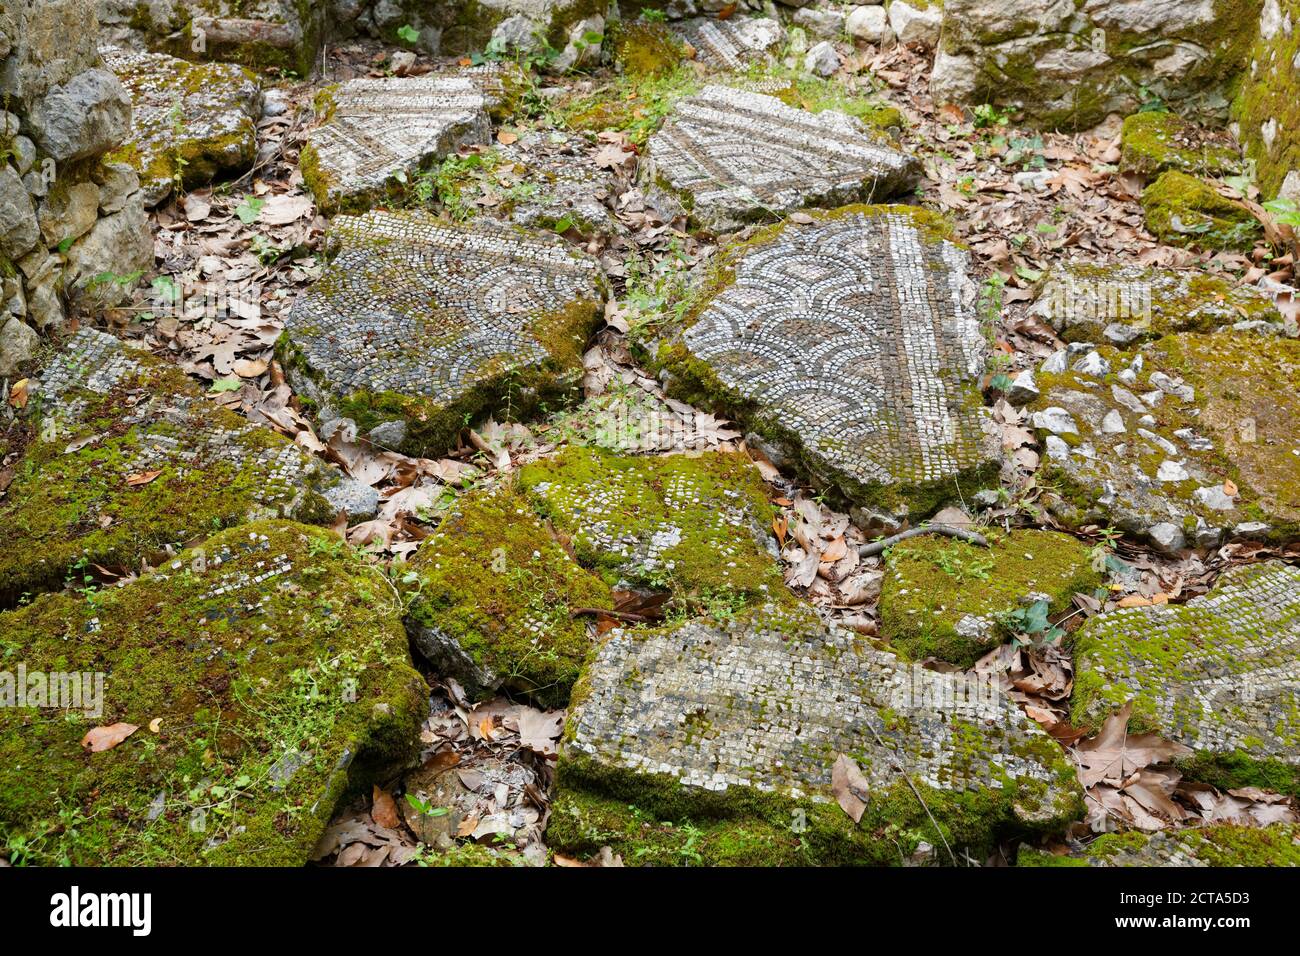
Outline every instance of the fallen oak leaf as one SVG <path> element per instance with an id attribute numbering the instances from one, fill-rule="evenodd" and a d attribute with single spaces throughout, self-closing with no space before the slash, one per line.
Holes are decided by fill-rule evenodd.
<path id="1" fill-rule="evenodd" d="M 127 477 L 126 484 L 131 487 L 136 487 L 145 485 L 150 483 L 162 474 L 162 469 L 133 474 Z"/>
<path id="2" fill-rule="evenodd" d="M 116 747 L 138 730 L 138 726 L 123 722 L 119 722 L 111 725 L 93 728 L 85 734 L 81 741 L 81 745 L 92 753 L 107 751 Z"/>

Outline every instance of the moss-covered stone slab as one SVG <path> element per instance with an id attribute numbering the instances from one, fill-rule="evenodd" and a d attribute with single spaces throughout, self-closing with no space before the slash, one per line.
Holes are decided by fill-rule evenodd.
<path id="1" fill-rule="evenodd" d="M 0 506 L 0 606 L 8 606 L 23 594 L 61 585 L 75 566 L 87 570 L 92 565 L 133 570 L 172 547 L 205 536 L 222 527 L 260 517 L 284 517 L 323 523 L 352 506 L 372 512 L 376 496 L 285 438 L 209 401 L 179 369 L 97 330 L 82 329 L 44 370 L 28 404 L 38 410 L 33 433 Z"/>
<path id="2" fill-rule="evenodd" d="M 680 35 L 665 22 L 640 19 L 633 21 L 623 20 L 612 26 L 608 43 L 614 69 L 621 74 L 633 77 L 652 77 L 670 72 L 682 63 L 690 53 L 690 49 Z"/>
<path id="3" fill-rule="evenodd" d="M 1001 450 L 990 434 L 979 385 L 986 357 L 965 250 L 947 239 L 943 220 L 914 207 L 854 206 L 812 216 L 813 224 L 773 227 L 724 251 L 679 332 L 658 345 L 656 356 L 670 374 L 669 391 L 698 406 L 716 409 L 775 442 L 806 476 L 855 503 L 900 506 L 918 516 L 930 513 L 960 486 L 977 490 L 996 469 Z"/>
<path id="4" fill-rule="evenodd" d="M 1095 728 L 1125 703 L 1132 702 L 1131 730 L 1150 730 L 1193 749 L 1198 778 L 1226 787 L 1254 785 L 1295 795 L 1300 788 L 1300 569 L 1274 561 L 1228 569 L 1210 592 L 1182 604 L 1120 609 L 1090 619 L 1074 636 L 1075 681 L 1070 720 L 1076 726 Z"/>
<path id="5" fill-rule="evenodd" d="M 548 846 L 572 853 L 591 853 L 608 844 L 628 862 L 671 863 L 684 842 L 663 835 L 662 820 L 697 833 L 686 851 L 705 864 L 896 863 L 923 841 L 981 852 L 998 834 L 1056 829 L 1081 812 L 1075 775 L 1059 746 L 991 686 L 905 664 L 856 635 L 823 625 L 811 608 L 766 606 L 718 623 L 700 619 L 657 629 L 613 630 L 577 687 L 560 755 L 559 788 L 547 836 Z M 832 769 L 841 753 L 860 767 L 865 813 L 857 826 L 832 797 Z"/>
<path id="6" fill-rule="evenodd" d="M 1039 601 L 1046 601 L 1051 615 L 1066 611 L 1075 592 L 1089 593 L 1101 584 L 1102 576 L 1093 570 L 1089 547 L 1075 538 L 1057 532 L 1021 530 L 1005 534 L 989 531 L 990 549 L 939 537 L 921 537 L 902 542 L 889 550 L 880 603 L 881 635 L 903 655 L 915 661 L 931 657 L 967 668 L 1009 635 L 1006 614 Z"/>
<path id="7" fill-rule="evenodd" d="M 1300 827 L 1290 824 L 1279 824 L 1262 827 L 1248 827 L 1230 824 L 1216 824 L 1200 828 L 1145 833 L 1137 831 L 1102 835 L 1077 854 L 1057 855 L 1028 846 L 1022 846 L 1017 857 L 1017 866 L 1055 867 L 1072 866 L 1109 867 L 1258 867 L 1262 866 L 1289 867 L 1300 866 Z"/>
<path id="8" fill-rule="evenodd" d="M 138 173 L 147 205 L 158 205 L 178 184 L 187 190 L 228 173 L 242 173 L 251 167 L 256 157 L 256 123 L 261 114 L 262 98 L 258 79 L 240 66 L 221 63 L 197 64 L 160 54 L 134 52 L 112 47 L 101 50 L 107 67 L 116 74 L 132 98 L 132 135 L 125 145 L 109 155 L 110 161 L 129 163 Z"/>
<path id="9" fill-rule="evenodd" d="M 1122 126 L 1120 168 L 1122 172 L 1149 178 L 1169 170 L 1176 170 L 1195 175 L 1219 176 L 1237 169 L 1241 164 L 1238 150 L 1210 140 L 1205 131 L 1173 114 L 1159 111 L 1135 113 L 1125 119 Z"/>
<path id="10" fill-rule="evenodd" d="M 1071 526 L 1098 522 L 1147 540 L 1163 552 L 1176 553 L 1187 547 L 1211 549 L 1232 535 L 1281 541 L 1292 539 L 1300 528 L 1300 449 L 1294 424 L 1300 414 L 1300 341 L 1246 332 L 1168 335 L 1133 352 L 1077 344 L 1052 356 L 1036 376 L 1041 395 L 1028 406 L 1031 423 L 1044 444 L 1044 475 L 1060 496 L 1049 504 L 1058 519 Z"/>
<path id="11" fill-rule="evenodd" d="M 1222 250 L 1249 250 L 1262 233 L 1262 225 L 1245 207 L 1222 195 L 1209 183 L 1177 170 L 1172 170 L 1164 173 L 1142 192 L 1141 199 L 1146 227 L 1157 239 L 1168 244 Z"/>
<path id="12" fill-rule="evenodd" d="M 760 475 L 745 454 L 711 453 L 646 457 L 620 456 L 592 448 L 570 447 L 558 457 L 526 465 L 520 473 L 520 490 L 533 500 L 535 507 L 569 538 L 579 562 L 603 575 L 608 583 L 670 590 L 703 602 L 733 603 L 784 595 L 774 560 L 775 545 L 771 530 L 773 514 Z"/>
<path id="13" fill-rule="evenodd" d="M 406 621 L 414 645 L 441 674 L 456 677 L 474 696 L 486 696 L 504 686 L 529 695 L 546 706 L 563 706 L 592 645 L 590 616 L 573 616 L 573 610 L 614 607 L 609 585 L 577 563 L 546 521 L 536 515 L 527 499 L 508 488 L 492 492 L 473 492 L 461 498 L 433 535 L 426 539 L 409 564 L 411 596 Z"/>
<path id="14" fill-rule="evenodd" d="M 46 595 L 19 611 L 0 613 L 0 640 L 6 671 L 0 678 L 0 695 L 13 695 L 0 710 L 0 839 L 25 862 L 82 865 L 303 865 L 338 804 L 418 755 L 418 729 L 427 711 L 427 688 L 411 666 L 398 604 L 385 580 L 328 531 L 268 520 L 229 529 L 129 585 L 82 596 Z M 82 740 L 92 729 L 121 723 L 139 728 L 113 749 L 89 753 Z M 52 679 L 59 689 L 41 699 L 34 695 Z M 14 682 L 18 665 L 24 669 L 23 697 Z"/>
<path id="15" fill-rule="evenodd" d="M 1122 347 L 1173 332 L 1211 332 L 1245 323 L 1271 323 L 1280 335 L 1285 324 L 1271 296 L 1253 287 L 1236 285 L 1223 278 L 1198 271 L 1148 268 L 1142 266 L 1075 262 L 1058 266 L 1048 274 L 1037 294 L 1033 311 L 1046 319 L 1066 342 L 1105 342 Z"/>
<path id="16" fill-rule="evenodd" d="M 499 147 L 500 162 L 493 171 L 496 187 L 503 195 L 503 203 L 483 209 L 526 228 L 551 230 L 562 234 L 572 229 L 584 236 L 613 235 L 623 230 L 606 201 L 618 195 L 619 185 L 611 171 L 596 165 L 584 140 L 576 136 L 554 132 L 527 132 L 516 141 Z"/>
<path id="17" fill-rule="evenodd" d="M 708 17 L 701 17 L 682 21 L 671 26 L 672 30 L 694 50 L 694 61 L 712 69 L 733 70 L 767 58 L 786 40 L 786 31 L 777 20 L 765 17 L 732 18 L 724 20 Z"/>
<path id="18" fill-rule="evenodd" d="M 649 139 L 647 179 L 681 205 L 695 225 L 716 233 L 733 231 L 750 222 L 767 221 L 806 206 L 832 206 L 886 199 L 914 188 L 922 170 L 918 159 L 898 151 L 854 118 L 833 110 L 813 113 L 786 105 L 776 97 L 710 84 L 697 95 L 679 101 L 660 130 Z"/>
<path id="19" fill-rule="evenodd" d="M 553 408 L 575 395 L 581 380 L 583 350 L 602 309 L 603 281 L 597 262 L 557 237 L 499 225 L 454 226 L 421 214 L 372 212 L 360 217 L 340 217 L 333 222 L 329 240 L 339 251 L 321 279 L 297 299 L 278 347 L 292 382 L 322 426 L 340 417 L 354 421 L 363 433 L 393 421 L 403 434 L 396 446 L 413 454 L 439 454 L 454 443 L 467 420 L 486 411 L 524 417 L 543 406 Z"/>
<path id="20" fill-rule="evenodd" d="M 1300 57 L 1300 9 L 1299 0 L 1269 0 L 1262 5 L 1246 70 L 1241 75 L 1232 113 L 1239 126 L 1239 137 L 1249 158 L 1254 162 L 1259 186 L 1265 198 L 1281 195 L 1288 176 L 1295 177 L 1300 169 L 1300 99 L 1295 96 L 1295 73 Z"/>
<path id="21" fill-rule="evenodd" d="M 463 145 L 486 144 L 490 139 L 489 98 L 481 84 L 467 75 L 411 78 L 359 78 L 321 92 L 316 105 L 322 123 L 309 132 L 300 158 L 304 181 L 325 213 L 362 210 L 396 184 L 412 179 L 424 165 L 447 156 Z"/>

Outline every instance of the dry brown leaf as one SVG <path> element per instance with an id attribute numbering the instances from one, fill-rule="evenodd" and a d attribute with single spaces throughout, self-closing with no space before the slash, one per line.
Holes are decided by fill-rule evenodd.
<path id="1" fill-rule="evenodd" d="M 81 745 L 92 753 L 102 752 L 115 748 L 130 736 L 138 729 L 137 725 L 123 722 L 119 722 L 111 725 L 94 728 L 87 732 L 81 741 Z"/>
<path id="2" fill-rule="evenodd" d="M 832 791 L 839 805 L 855 824 L 859 822 L 869 802 L 870 785 L 855 762 L 844 754 L 839 754 L 832 768 Z"/>
<path id="3" fill-rule="evenodd" d="M 158 469 L 129 475 L 126 480 L 126 484 L 131 487 L 136 487 L 149 484 L 162 474 L 162 470 Z"/>
<path id="4" fill-rule="evenodd" d="M 372 792 L 371 816 L 377 824 L 388 829 L 396 830 L 401 828 L 401 818 L 394 799 L 389 793 L 378 786 L 374 784 Z"/>

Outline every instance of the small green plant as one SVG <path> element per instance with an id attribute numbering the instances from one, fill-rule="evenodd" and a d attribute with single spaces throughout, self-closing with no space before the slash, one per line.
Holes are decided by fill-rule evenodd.
<path id="1" fill-rule="evenodd" d="M 421 34 L 415 28 L 408 24 L 405 24 L 398 28 L 396 32 L 399 39 L 409 44 L 414 44 L 418 42 Z"/>
<path id="2" fill-rule="evenodd" d="M 1264 209 L 1273 215 L 1277 223 L 1300 229 L 1300 203 L 1292 199 L 1286 198 L 1278 198 L 1262 204 Z"/>
<path id="3" fill-rule="evenodd" d="M 978 104 L 973 109 L 973 125 L 977 128 L 1004 127 L 1009 124 L 1009 117 L 1007 113 L 992 104 Z"/>
<path id="4" fill-rule="evenodd" d="M 990 578 L 994 565 L 994 560 L 981 551 L 958 541 L 933 553 L 930 559 L 938 568 L 951 577 L 958 583 L 965 583 L 972 580 L 986 581 Z"/>
<path id="5" fill-rule="evenodd" d="M 265 205 L 265 200 L 246 195 L 244 200 L 235 210 L 236 215 L 244 225 L 250 225 L 258 219 L 262 209 Z"/>
<path id="6" fill-rule="evenodd" d="M 1049 603 L 1044 600 L 1039 600 L 1025 607 L 1017 608 L 1005 614 L 1002 621 L 1004 625 L 1013 635 L 1015 646 L 1035 645 L 1039 646 L 1050 643 L 1064 633 L 1062 629 L 1051 624 L 1049 617 Z"/>

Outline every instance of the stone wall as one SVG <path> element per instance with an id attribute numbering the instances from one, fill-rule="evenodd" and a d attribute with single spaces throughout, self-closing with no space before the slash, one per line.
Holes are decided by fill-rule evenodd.
<path id="1" fill-rule="evenodd" d="M 932 92 L 942 102 L 992 103 L 1020 109 L 1047 128 L 1085 128 L 1102 120 L 1109 112 L 1130 113 L 1149 100 L 1160 99 L 1184 115 L 1204 119 L 1225 119 L 1232 87 L 1249 60 L 1261 0 L 945 0 L 941 43 L 932 77 Z"/>
<path id="2" fill-rule="evenodd" d="M 131 128 L 131 102 L 117 78 L 104 68 L 96 47 L 97 27 L 94 0 L 0 0 L 0 239 L 0 378 L 12 376 L 32 357 L 39 341 L 37 333 L 63 325 L 70 304 L 93 308 L 113 305 L 120 301 L 124 284 L 113 280 L 152 265 L 152 245 L 137 177 L 129 168 L 103 162 L 104 154 L 124 141 Z"/>
<path id="3" fill-rule="evenodd" d="M 1249 157 L 1256 162 L 1258 181 L 1263 194 L 1271 198 L 1279 193 L 1300 203 L 1300 100 L 1296 97 L 1300 86 L 1300 0 L 1266 0 L 1260 15 L 1258 34 L 1232 113 L 1239 124 L 1239 136 Z"/>

